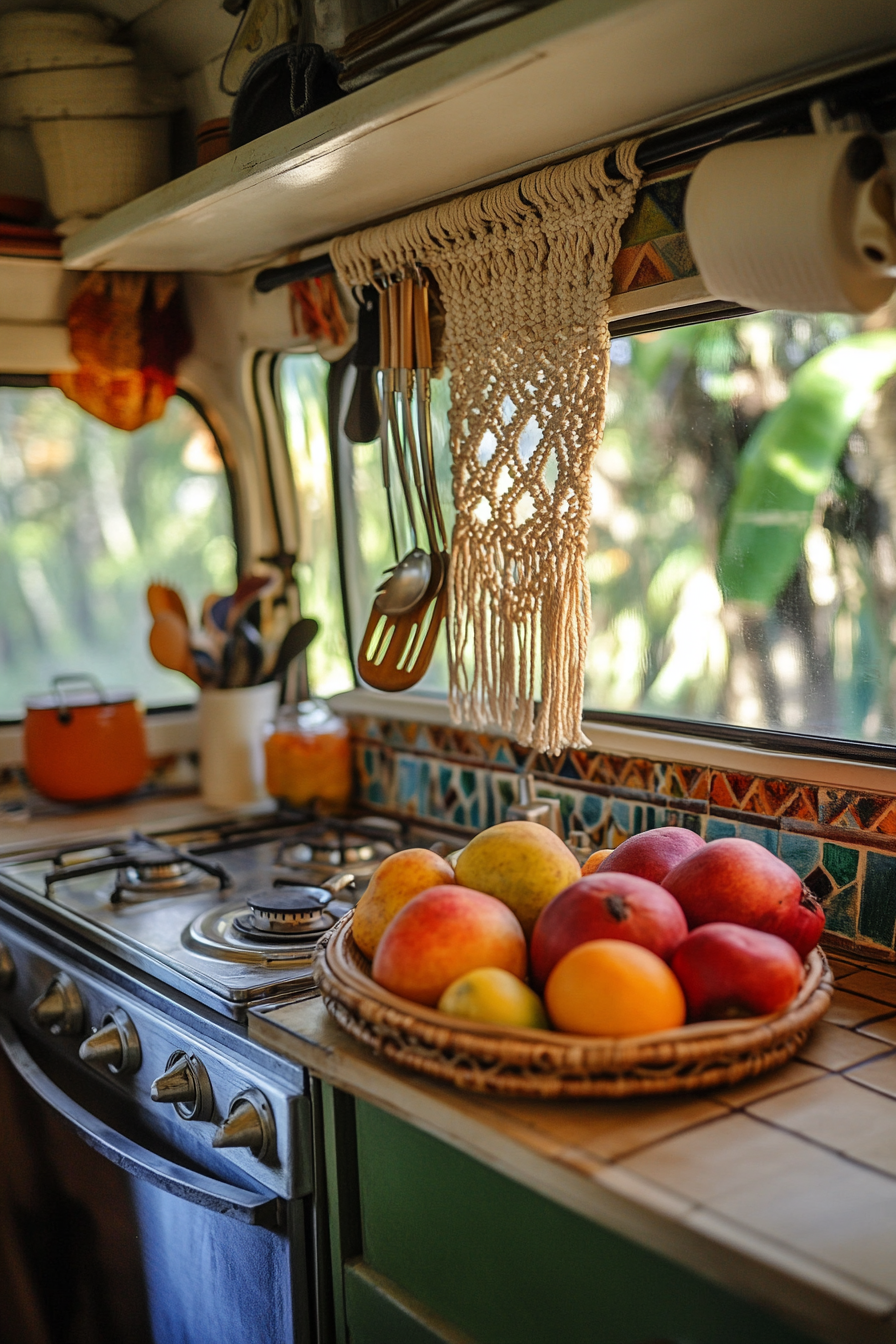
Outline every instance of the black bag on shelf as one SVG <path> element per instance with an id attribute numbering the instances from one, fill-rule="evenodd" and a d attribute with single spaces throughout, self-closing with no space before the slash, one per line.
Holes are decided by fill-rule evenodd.
<path id="1" fill-rule="evenodd" d="M 326 105 L 344 95 L 337 81 L 337 74 L 322 47 L 315 44 L 301 44 L 289 42 L 274 48 L 255 61 L 242 80 L 231 110 L 230 129 L 230 148 L 237 148 Z"/>

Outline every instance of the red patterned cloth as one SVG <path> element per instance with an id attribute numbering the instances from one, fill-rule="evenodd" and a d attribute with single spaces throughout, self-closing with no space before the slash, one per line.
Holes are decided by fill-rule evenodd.
<path id="1" fill-rule="evenodd" d="M 72 354 L 81 364 L 77 371 L 52 374 L 50 381 L 84 409 L 106 423 L 124 430 L 133 430 L 162 416 L 166 401 L 176 391 L 175 374 L 178 365 L 193 346 L 179 276 L 161 273 L 93 272 L 84 278 L 69 306 L 68 321 Z"/>

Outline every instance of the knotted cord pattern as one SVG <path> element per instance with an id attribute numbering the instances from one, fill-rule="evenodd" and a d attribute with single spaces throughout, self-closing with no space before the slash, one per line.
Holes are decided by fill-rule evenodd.
<path id="1" fill-rule="evenodd" d="M 590 611 L 585 562 L 591 507 L 591 464 L 603 430 L 609 359 L 608 303 L 622 224 L 631 211 L 640 178 L 634 159 L 637 142 L 627 142 L 614 150 L 618 179 L 606 175 L 607 149 L 331 242 L 331 256 L 342 279 L 351 286 L 426 266 L 438 283 L 446 316 L 444 359 L 451 372 L 450 432 L 456 521 L 452 540 L 449 615 L 450 705 L 453 719 L 482 729 L 494 724 L 535 749 L 554 753 L 581 742 L 581 718 Z"/>

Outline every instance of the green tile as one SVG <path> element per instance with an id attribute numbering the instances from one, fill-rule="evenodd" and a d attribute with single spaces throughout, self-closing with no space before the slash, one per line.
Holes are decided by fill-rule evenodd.
<path id="1" fill-rule="evenodd" d="M 783 831 L 779 833 L 778 856 L 786 863 L 803 879 L 818 865 L 820 853 L 820 846 L 818 841 L 809 836 Z"/>
<path id="2" fill-rule="evenodd" d="M 825 927 L 827 931 L 851 938 L 856 938 L 858 907 L 858 888 L 855 883 L 834 893 L 823 902 L 825 913 Z"/>
<path id="3" fill-rule="evenodd" d="M 866 859 L 866 869 L 862 892 L 858 926 L 862 936 L 883 947 L 892 948 L 896 926 L 896 856 L 876 851 L 868 851 Z"/>
<path id="4" fill-rule="evenodd" d="M 823 849 L 823 865 L 839 888 L 855 881 L 858 869 L 859 855 L 858 849 L 834 843 L 825 843 Z"/>
<path id="5" fill-rule="evenodd" d="M 599 825 L 603 819 L 604 806 L 603 799 L 598 796 L 588 794 L 583 796 L 581 803 L 581 813 L 586 829 L 591 829 Z"/>

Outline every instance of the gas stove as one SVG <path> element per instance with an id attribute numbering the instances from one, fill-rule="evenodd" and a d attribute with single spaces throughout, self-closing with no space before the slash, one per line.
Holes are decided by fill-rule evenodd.
<path id="1" fill-rule="evenodd" d="M 276 814 L 270 817 L 142 834 L 13 858 L 0 864 L 0 899 L 38 914 L 42 924 L 57 926 L 235 1020 L 243 1020 L 249 1005 L 312 992 L 312 959 L 317 941 L 358 899 L 381 860 L 398 849 L 419 845 L 446 854 L 462 843 L 457 834 L 378 816 L 321 820 L 294 814 Z"/>

